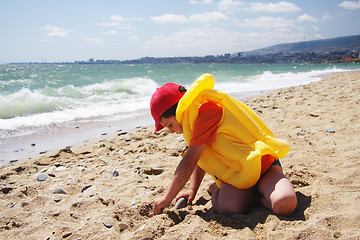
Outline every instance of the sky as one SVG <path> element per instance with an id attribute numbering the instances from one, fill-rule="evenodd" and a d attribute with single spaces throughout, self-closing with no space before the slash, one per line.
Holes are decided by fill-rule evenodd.
<path id="1" fill-rule="evenodd" d="M 92 58 L 96 60 L 125 60 L 146 57 L 167 57 L 220 55 L 248 51 L 284 43 L 323 39 L 360 34 L 360 0 L 303 0 L 293 1 L 227 0 L 72 0 L 0 0 L 0 64 L 15 62 L 59 62 L 86 61 Z"/>

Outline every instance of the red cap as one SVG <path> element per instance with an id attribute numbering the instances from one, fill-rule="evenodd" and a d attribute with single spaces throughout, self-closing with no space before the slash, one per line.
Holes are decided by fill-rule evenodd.
<path id="1" fill-rule="evenodd" d="M 167 83 L 161 87 L 156 90 L 151 99 L 150 106 L 151 113 L 153 118 L 155 121 L 155 127 L 153 133 L 162 129 L 164 127 L 159 123 L 160 121 L 160 115 L 170 108 L 171 107 L 178 102 L 185 93 L 186 92 L 180 93 L 179 88 L 181 86 L 174 83 Z"/>

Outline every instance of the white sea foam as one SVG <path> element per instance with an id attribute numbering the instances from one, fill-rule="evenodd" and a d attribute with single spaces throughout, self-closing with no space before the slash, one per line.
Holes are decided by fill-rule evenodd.
<path id="1" fill-rule="evenodd" d="M 321 80 L 321 76 L 333 73 L 346 71 L 346 70 L 334 68 L 331 68 L 323 70 L 313 70 L 306 72 L 297 72 L 275 73 L 271 71 L 265 71 L 261 74 L 245 77 L 241 76 L 235 77 L 229 82 L 223 82 L 217 83 L 216 88 L 221 91 L 229 93 L 238 93 L 250 91 L 265 91 L 288 87 L 293 86 L 303 85 L 312 82 Z"/>
<path id="2" fill-rule="evenodd" d="M 76 87 L 69 85 L 62 87 L 58 89 L 46 87 L 40 90 L 36 90 L 22 89 L 16 93 L 5 95 L 0 97 L 0 128 L 4 130 L 12 130 L 25 127 L 48 125 L 52 123 L 58 123 L 78 119 L 78 120 L 104 116 L 108 116 L 125 112 L 128 116 L 148 107 L 151 95 L 155 90 L 157 85 L 153 80 L 145 78 L 135 78 L 133 79 L 118 80 L 102 82 L 82 87 Z"/>

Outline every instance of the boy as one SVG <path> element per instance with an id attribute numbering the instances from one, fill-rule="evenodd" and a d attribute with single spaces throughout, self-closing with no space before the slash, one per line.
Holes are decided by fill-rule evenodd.
<path id="1" fill-rule="evenodd" d="M 177 200 L 183 197 L 187 198 L 187 204 L 191 204 L 203 179 L 205 172 L 210 173 L 216 182 L 208 187 L 214 209 L 218 212 L 224 214 L 244 213 L 258 192 L 262 204 L 276 214 L 285 215 L 291 214 L 297 206 L 297 199 L 292 185 L 283 173 L 278 159 L 286 155 L 290 148 L 288 144 L 282 140 L 276 138 L 271 131 L 259 117 L 244 104 L 226 94 L 213 90 L 215 81 L 212 75 L 204 74 L 195 81 L 187 92 L 183 87 L 173 83 L 169 83 L 157 89 L 153 95 L 150 103 L 151 113 L 155 121 L 154 133 L 166 126 L 172 133 L 183 134 L 185 140 L 189 147 L 176 169 L 171 183 L 164 195 L 154 200 L 153 209 L 153 215 L 162 213 L 163 209 L 169 206 L 172 200 L 177 196 Z M 190 178 L 189 190 L 177 195 Z"/>

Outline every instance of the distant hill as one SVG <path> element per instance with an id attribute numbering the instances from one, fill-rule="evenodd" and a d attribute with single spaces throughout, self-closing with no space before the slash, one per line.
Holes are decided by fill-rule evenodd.
<path id="1" fill-rule="evenodd" d="M 313 52 L 317 53 L 320 52 L 343 51 L 360 50 L 360 35 L 353 36 L 348 36 L 326 39 L 301 42 L 280 44 L 244 53 L 247 55 L 261 55 L 270 54 L 285 53 L 283 52 L 290 53 L 309 52 Z"/>

